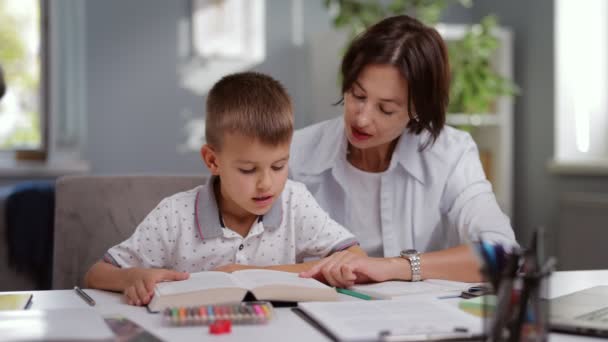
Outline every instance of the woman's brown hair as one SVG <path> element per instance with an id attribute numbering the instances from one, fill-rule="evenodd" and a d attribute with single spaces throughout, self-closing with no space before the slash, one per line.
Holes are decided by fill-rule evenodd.
<path id="1" fill-rule="evenodd" d="M 343 59 L 341 67 L 342 79 L 342 94 L 350 91 L 362 70 L 369 64 L 389 64 L 395 66 L 407 82 L 408 89 L 407 102 L 410 121 L 407 128 L 415 134 L 419 134 L 425 129 L 430 132 L 431 138 L 424 147 L 436 140 L 445 124 L 447 107 L 449 98 L 450 71 L 446 45 L 437 31 L 406 15 L 402 15 L 387 18 L 377 23 L 358 36 L 351 42 Z"/>

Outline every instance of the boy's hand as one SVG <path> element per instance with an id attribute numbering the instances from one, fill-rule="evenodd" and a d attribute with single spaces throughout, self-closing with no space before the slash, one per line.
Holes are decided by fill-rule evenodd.
<path id="1" fill-rule="evenodd" d="M 214 271 L 218 271 L 223 272 L 230 273 L 241 270 L 252 269 L 263 269 L 263 267 L 252 266 L 248 265 L 234 264 L 229 264 L 225 265 L 222 265 L 212 270 Z"/>
<path id="2" fill-rule="evenodd" d="M 125 297 L 126 302 L 130 305 L 138 305 L 136 306 L 147 305 L 150 301 L 154 293 L 155 284 L 159 282 L 184 280 L 189 278 L 189 273 L 185 272 L 181 272 L 165 269 L 156 269 L 134 268 L 129 270 L 129 285 L 126 286 L 123 292 Z"/>

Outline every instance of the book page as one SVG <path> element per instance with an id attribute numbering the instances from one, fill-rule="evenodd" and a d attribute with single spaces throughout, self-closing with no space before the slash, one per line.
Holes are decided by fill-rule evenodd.
<path id="1" fill-rule="evenodd" d="M 156 286 L 156 291 L 161 295 L 167 295 L 180 294 L 210 289 L 223 288 L 228 288 L 241 287 L 229 273 L 212 271 L 206 271 L 204 272 L 191 273 L 189 279 L 180 281 L 164 282 L 158 283 Z"/>
<path id="2" fill-rule="evenodd" d="M 460 311 L 448 303 L 436 299 L 411 297 L 407 300 L 391 301 L 387 300 L 346 302 L 328 302 L 298 303 L 300 308 L 318 323 L 325 327 L 337 339 L 347 341 L 358 341 L 377 340 L 381 331 L 387 331 L 394 335 L 408 335 L 442 333 L 452 332 L 455 327 L 467 329 L 472 333 L 480 333 L 482 329 L 482 320 Z"/>
<path id="3" fill-rule="evenodd" d="M 238 281 L 249 289 L 253 289 L 259 287 L 271 285 L 275 286 L 277 285 L 302 287 L 320 289 L 325 289 L 330 287 L 312 278 L 302 278 L 296 273 L 268 270 L 257 270 L 243 270 L 232 273 L 234 277 L 238 279 Z"/>

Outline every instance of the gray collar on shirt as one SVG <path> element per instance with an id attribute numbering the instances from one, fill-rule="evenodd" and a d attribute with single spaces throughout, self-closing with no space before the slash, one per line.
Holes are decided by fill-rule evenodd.
<path id="1" fill-rule="evenodd" d="M 200 188 L 196 195 L 195 206 L 195 220 L 201 239 L 208 239 L 222 236 L 222 223 L 220 219 L 217 202 L 213 188 L 213 184 L 218 180 L 216 176 L 210 178 L 208 182 Z M 282 218 L 282 194 L 276 200 L 271 209 L 267 214 L 262 217 L 264 224 L 264 228 L 279 228 Z"/>
<path id="2" fill-rule="evenodd" d="M 343 117 L 339 117 L 330 121 L 323 127 L 325 131 L 315 149 L 310 155 L 316 157 L 312 158 L 307 158 L 307 169 L 314 174 L 319 174 L 329 169 L 334 168 L 341 155 L 346 154 L 347 144 Z M 420 182 L 424 184 L 426 180 L 425 164 L 422 154 L 419 149 L 430 135 L 425 131 L 418 135 L 410 132 L 406 129 L 402 134 L 393 154 L 391 163 L 395 162 L 400 164 L 403 168 Z"/>

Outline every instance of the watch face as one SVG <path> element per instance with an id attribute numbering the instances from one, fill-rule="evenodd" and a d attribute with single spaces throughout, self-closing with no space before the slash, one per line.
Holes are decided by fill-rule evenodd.
<path id="1" fill-rule="evenodd" d="M 413 249 L 409 249 L 401 251 L 401 256 L 412 256 L 418 254 L 417 250 Z"/>

